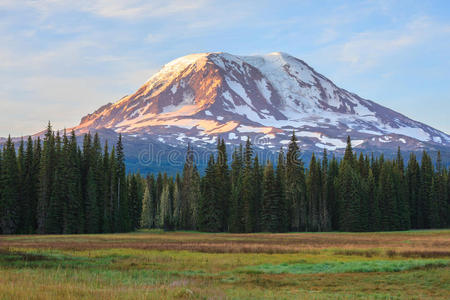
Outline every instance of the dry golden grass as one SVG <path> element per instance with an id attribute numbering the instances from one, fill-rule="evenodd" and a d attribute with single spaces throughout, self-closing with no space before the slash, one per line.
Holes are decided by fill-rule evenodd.
<path id="1" fill-rule="evenodd" d="M 144 232 L 125 234 L 81 235 L 74 236 L 66 235 L 44 235 L 0 236 L 0 248 L 12 247 L 43 249 L 76 250 L 121 248 L 128 248 L 150 250 L 181 250 L 211 253 L 290 253 L 328 249 L 340 249 L 353 250 L 376 249 L 394 251 L 395 255 L 407 257 L 441 257 L 450 256 L 450 233 L 446 231 L 423 231 L 376 233 L 299 233 L 277 234 L 211 234 L 184 232 L 155 233 Z"/>
<path id="2" fill-rule="evenodd" d="M 447 299 L 450 294 L 450 230 L 378 233 L 298 233 L 276 234 L 207 234 L 195 232 L 173 232 L 145 231 L 123 234 L 79 235 L 28 235 L 0 236 L 0 299 L 337 299 Z M 375 264 L 387 265 L 383 271 L 358 270 L 354 272 L 342 271 L 331 273 L 326 270 L 317 274 L 309 273 L 295 273 L 297 267 L 346 266 L 358 264 Z M 392 271 L 389 266 L 400 262 L 413 265 L 421 261 L 426 263 L 406 269 Z M 259 272 L 261 266 L 267 266 L 272 270 L 293 270 L 293 272 L 271 273 Z"/>

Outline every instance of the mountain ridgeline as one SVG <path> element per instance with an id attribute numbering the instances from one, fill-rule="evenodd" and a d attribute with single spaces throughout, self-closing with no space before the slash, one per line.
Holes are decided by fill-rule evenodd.
<path id="1" fill-rule="evenodd" d="M 412 153 L 406 165 L 399 148 L 394 160 L 360 154 L 353 151 L 349 136 L 343 158 L 329 157 L 326 148 L 320 158 L 313 154 L 308 167 L 304 165 L 296 136 L 292 134 L 285 153 L 281 148 L 275 161 L 260 161 L 249 138 L 245 144 L 235 147 L 229 163 L 224 139 L 218 140 L 216 153 L 210 154 L 204 176 L 198 171 L 193 148 L 189 145 L 182 173 L 172 177 L 165 174 L 149 175 L 145 178 L 138 174 L 127 173 L 125 169 L 125 152 L 120 134 L 115 146 L 109 149 L 106 142 L 102 150 L 99 135 L 85 134 L 80 148 L 73 130 L 70 136 L 53 132 L 50 125 L 43 139 L 21 141 L 17 151 L 10 137 L 7 141 L 0 156 L 0 234 L 29 233 L 90 233 L 131 231 L 140 228 L 160 228 L 166 230 L 196 230 L 214 232 L 262 232 L 315 231 L 381 231 L 432 228 L 445 228 L 450 226 L 450 170 L 443 166 L 439 152 L 435 165 L 427 153 L 423 150 L 420 163 Z"/>
<path id="2" fill-rule="evenodd" d="M 101 107 L 97 111 L 82 118 L 81 123 L 73 129 L 78 133 L 85 133 L 89 131 L 120 133 L 129 140 L 129 150 L 150 142 L 184 150 L 188 142 L 198 148 L 214 148 L 220 135 L 228 145 L 238 145 L 250 137 L 255 147 L 275 150 L 288 143 L 294 129 L 304 151 L 343 151 L 346 146 L 346 136 L 351 134 L 354 147 L 361 150 L 395 153 L 399 145 L 404 151 L 435 151 L 448 152 L 450 145 L 450 136 L 440 131 L 336 86 L 332 81 L 317 72 L 303 61 L 285 53 L 276 52 L 264 55 L 240 56 L 223 53 L 202 53 L 188 55 L 174 60 L 164 66 L 133 94 Z"/>

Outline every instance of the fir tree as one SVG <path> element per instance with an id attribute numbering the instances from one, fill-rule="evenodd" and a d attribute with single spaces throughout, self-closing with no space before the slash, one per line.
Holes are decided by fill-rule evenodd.
<path id="1" fill-rule="evenodd" d="M 201 188 L 200 217 L 200 230 L 204 231 L 215 232 L 220 231 L 221 227 L 221 222 L 222 220 L 219 211 L 221 207 L 221 203 L 219 201 L 217 196 L 218 192 L 216 181 L 216 169 L 213 155 L 210 155 L 207 166 L 205 171 L 205 175 L 202 179 Z"/>
<path id="2" fill-rule="evenodd" d="M 17 218 L 18 220 L 17 229 L 16 229 L 18 233 L 24 233 L 24 224 L 25 220 L 24 219 L 26 214 L 27 204 L 25 198 L 24 191 L 23 186 L 24 188 L 26 174 L 25 165 L 25 147 L 23 138 L 22 136 L 20 143 L 17 155 L 18 173 L 18 179 L 19 193 L 17 203 Z"/>
<path id="3" fill-rule="evenodd" d="M 231 196 L 231 202 L 229 223 L 229 227 L 231 232 L 243 232 L 243 213 L 242 190 L 243 174 L 242 145 L 238 148 L 239 149 L 235 148 L 232 156 L 231 173 L 231 181 L 232 185 Z"/>
<path id="4" fill-rule="evenodd" d="M 160 208 L 159 215 L 159 227 L 165 230 L 171 230 L 172 228 L 172 209 L 169 197 L 169 183 L 166 181 L 163 186 L 163 189 L 161 195 L 161 200 L 159 210 Z"/>
<path id="5" fill-rule="evenodd" d="M 19 178 L 18 167 L 15 148 L 10 136 L 9 136 L 3 150 L 1 181 L 3 187 L 1 190 L 2 192 L 0 200 L 0 215 L 2 234 L 12 234 L 17 232 L 18 224 L 18 205 L 20 193 L 19 192 Z"/>
<path id="6" fill-rule="evenodd" d="M 255 214 L 255 194 L 253 189 L 254 185 L 253 156 L 253 150 L 251 142 L 248 136 L 244 151 L 244 164 L 242 184 L 242 193 L 243 215 L 243 224 L 245 232 L 254 232 L 256 223 Z"/>
<path id="7" fill-rule="evenodd" d="M 354 169 L 354 158 L 350 137 L 347 140 L 347 145 L 336 182 L 337 186 L 338 198 L 337 200 L 339 217 L 339 229 L 345 231 L 362 231 L 360 220 L 361 208 L 361 182 L 360 173 Z"/>
<path id="8" fill-rule="evenodd" d="M 381 217 L 380 222 L 380 228 L 385 231 L 392 230 L 396 230 L 396 223 L 398 219 L 397 202 L 394 183 L 392 165 L 390 162 L 384 162 L 381 168 L 380 172 L 380 176 L 379 189 L 377 194 Z"/>
<path id="9" fill-rule="evenodd" d="M 114 205 L 113 204 L 112 179 L 112 173 L 109 154 L 108 148 L 108 144 L 109 143 L 105 142 L 103 154 L 103 160 L 102 165 L 103 175 L 102 180 L 103 184 L 103 207 L 101 208 L 102 218 L 102 232 L 108 233 L 113 231 L 113 226 L 113 213 L 112 213 Z"/>
<path id="10" fill-rule="evenodd" d="M 67 176 L 66 181 L 66 196 L 64 210 L 64 226 L 63 233 L 80 233 L 84 232 L 84 225 L 81 186 L 80 169 L 81 163 L 75 134 L 72 130 L 70 140 L 64 141 L 64 151 L 66 159 L 64 168 Z"/>
<path id="11" fill-rule="evenodd" d="M 379 198 L 377 194 L 377 187 L 373 173 L 371 169 L 369 171 L 367 181 L 367 187 L 366 191 L 367 195 L 368 216 L 368 222 L 367 231 L 380 231 L 380 210 L 378 200 Z"/>
<path id="12" fill-rule="evenodd" d="M 433 171 L 433 167 L 431 159 L 429 155 L 424 151 L 422 156 L 420 174 L 421 178 L 420 183 L 419 201 L 418 210 L 418 224 L 419 228 L 430 228 L 432 223 L 430 218 L 431 214 L 431 206 L 433 194 L 432 196 Z"/>
<path id="13" fill-rule="evenodd" d="M 154 227 L 154 219 L 153 221 L 154 216 L 152 214 L 152 206 L 151 208 L 152 202 L 152 196 L 148 183 L 145 185 L 145 189 L 142 201 L 142 210 L 140 224 L 140 228 L 144 228 L 149 229 Z"/>
<path id="14" fill-rule="evenodd" d="M 262 206 L 263 190 L 262 186 L 263 182 L 263 169 L 260 165 L 258 155 L 255 155 L 253 165 L 253 176 L 254 184 L 253 188 L 254 206 L 253 211 L 254 227 L 254 231 L 260 231 L 260 224 L 261 226 L 260 218 L 261 208 Z M 274 186 L 274 196 L 278 197 L 277 192 Z M 280 213 L 281 207 L 278 207 L 279 209 L 277 213 Z M 277 198 L 277 202 L 279 199 Z"/>
<path id="15" fill-rule="evenodd" d="M 279 204 L 278 217 L 280 221 L 278 231 L 281 232 L 285 232 L 289 230 L 290 220 L 288 219 L 289 215 L 289 204 L 286 200 L 285 194 L 286 178 L 286 170 L 285 163 L 286 165 L 283 149 L 281 148 L 279 152 L 276 170 L 275 179 L 275 193 L 277 200 Z"/>
<path id="16" fill-rule="evenodd" d="M 190 211 L 192 216 L 191 223 L 191 228 L 193 229 L 197 229 L 199 228 L 200 216 L 200 209 L 201 187 L 201 178 L 196 166 L 195 164 L 193 169 L 192 176 L 192 184 L 191 193 L 192 199 L 190 207 Z"/>
<path id="17" fill-rule="evenodd" d="M 97 233 L 100 227 L 100 222 L 98 206 L 97 189 L 97 183 L 95 179 L 94 170 L 90 167 L 87 174 L 86 183 L 86 211 L 85 215 L 86 221 L 86 229 L 85 227 L 87 233 Z"/>
<path id="18" fill-rule="evenodd" d="M 142 203 L 140 198 L 139 200 L 139 187 L 137 175 L 130 175 L 130 181 L 128 190 L 129 194 L 128 196 L 129 204 L 129 212 L 131 224 L 131 230 L 135 230 L 139 228 L 140 216 L 140 215 L 142 208 Z"/>
<path id="19" fill-rule="evenodd" d="M 337 179 L 338 201 L 339 223 L 339 230 L 346 231 L 360 231 L 360 181 L 358 174 L 352 167 L 351 163 L 344 160 L 339 171 L 339 175 Z"/>
<path id="20" fill-rule="evenodd" d="M 397 206 L 397 214 L 398 218 L 396 222 L 393 220 L 396 224 L 395 225 L 395 229 L 400 230 L 405 230 L 410 229 L 411 224 L 410 221 L 410 217 L 409 202 L 407 196 L 407 186 L 405 176 L 404 162 L 399 146 L 397 153 L 397 157 L 395 161 L 394 160 L 393 177 L 395 190 L 395 194 Z"/>
<path id="21" fill-rule="evenodd" d="M 119 136 L 116 147 L 116 178 L 117 198 L 116 225 L 117 231 L 121 232 L 125 232 L 131 230 L 131 225 L 129 213 L 129 206 L 127 196 L 127 184 L 126 180 L 125 159 L 121 133 Z"/>
<path id="22" fill-rule="evenodd" d="M 39 190 L 39 197 L 37 205 L 37 233 L 46 233 L 47 229 L 46 227 L 47 223 L 47 216 L 49 209 L 50 199 L 52 192 L 53 183 L 54 177 L 55 155 L 55 148 L 54 137 L 52 129 L 50 122 L 49 122 L 43 143 L 42 156 L 40 161 Z"/>
<path id="23" fill-rule="evenodd" d="M 46 233 L 58 234 L 62 233 L 63 227 L 64 217 L 63 212 L 66 192 L 65 187 L 64 155 L 62 151 L 62 144 L 59 132 L 57 132 L 55 142 L 55 155 L 54 162 L 55 160 L 53 186 L 52 186 L 47 218 L 46 225 Z"/>
<path id="24" fill-rule="evenodd" d="M 261 219 L 261 230 L 271 232 L 276 232 L 279 230 L 280 226 L 279 212 L 280 210 L 279 200 L 276 193 L 276 187 L 275 176 L 272 163 L 269 161 L 266 165 L 264 170 L 263 189 L 263 197 Z"/>
<path id="25" fill-rule="evenodd" d="M 419 163 L 417 162 L 416 157 L 413 152 L 412 154 L 411 152 L 406 171 L 406 195 L 410 212 L 410 221 L 411 227 L 415 229 L 419 228 L 420 224 L 423 220 L 419 197 L 420 197 L 421 180 Z"/>
<path id="26" fill-rule="evenodd" d="M 36 159 L 35 155 L 40 155 L 33 150 L 33 142 L 31 136 L 29 136 L 27 142 L 26 146 L 24 162 L 23 179 L 23 189 L 22 198 L 23 196 L 22 226 L 21 233 L 33 233 L 35 229 L 36 223 L 36 210 L 35 212 L 36 204 L 37 184 L 39 171 L 35 161 Z"/>
<path id="27" fill-rule="evenodd" d="M 329 166 L 328 165 L 328 156 L 327 151 L 328 150 L 324 149 L 323 154 L 321 170 L 321 201 L 319 204 L 319 226 L 321 231 L 327 231 L 331 230 L 331 218 L 329 210 L 328 197 L 329 197 L 328 192 L 329 192 L 328 183 L 328 174 L 327 176 Z"/>
<path id="28" fill-rule="evenodd" d="M 289 206 L 289 214 L 288 218 L 291 222 L 289 230 L 298 231 L 305 230 L 307 226 L 307 216 L 306 193 L 305 176 L 303 162 L 299 156 L 300 154 L 295 133 L 293 133 L 291 140 L 288 146 L 288 150 L 286 156 L 286 185 L 285 190 L 286 200 Z"/>
<path id="29" fill-rule="evenodd" d="M 327 175 L 327 198 L 328 210 L 330 214 L 330 220 L 331 224 L 330 225 L 332 230 L 338 230 L 339 225 L 338 224 L 339 219 L 337 197 L 336 185 L 336 181 L 338 177 L 339 167 L 336 157 L 333 155 L 332 159 L 329 165 L 329 169 Z"/>
<path id="30" fill-rule="evenodd" d="M 92 163 L 92 167 L 93 175 L 96 187 L 97 208 L 98 220 L 98 227 L 96 232 L 102 232 L 104 227 L 103 223 L 104 219 L 105 195 L 105 189 L 106 189 L 104 177 L 105 175 L 105 171 L 103 168 L 103 158 L 102 154 L 101 143 L 98 133 L 95 133 L 93 141 L 91 157 Z"/>
<path id="31" fill-rule="evenodd" d="M 180 176 L 177 172 L 175 179 L 173 197 L 173 218 L 174 228 L 177 229 L 182 229 L 181 222 L 181 215 L 182 215 L 181 211 L 182 207 L 181 205 L 182 181 Z"/>
<path id="32" fill-rule="evenodd" d="M 221 220 L 221 231 L 228 231 L 228 222 L 231 185 L 228 166 L 228 161 L 225 140 L 218 138 L 217 152 L 218 152 L 216 164 L 216 171 L 217 175 L 216 179 L 217 185 L 217 194 L 218 200 L 220 204 L 220 208 L 219 212 Z"/>
<path id="33" fill-rule="evenodd" d="M 447 182 L 445 170 L 442 165 L 442 160 L 440 150 L 437 154 L 436 166 L 436 170 L 433 177 L 432 190 L 432 202 L 430 206 L 431 210 L 430 215 L 430 222 L 432 228 L 442 228 L 446 226 L 448 218 L 447 213 L 448 210 L 447 205 Z"/>
<path id="34" fill-rule="evenodd" d="M 308 171 L 308 175 L 306 179 L 307 193 L 307 197 L 308 217 L 306 231 L 319 231 L 319 204 L 321 200 L 320 175 L 318 165 L 316 161 L 314 153 L 313 153 L 310 161 L 310 165 Z"/>
<path id="35" fill-rule="evenodd" d="M 183 169 L 182 178 L 182 187 L 181 185 L 182 192 L 180 196 L 180 204 L 178 220 L 179 228 L 186 229 L 190 229 L 193 227 L 191 218 L 192 216 L 192 208 L 197 199 L 195 199 L 193 183 L 194 169 L 194 153 L 189 143 L 188 146 L 185 162 Z"/>

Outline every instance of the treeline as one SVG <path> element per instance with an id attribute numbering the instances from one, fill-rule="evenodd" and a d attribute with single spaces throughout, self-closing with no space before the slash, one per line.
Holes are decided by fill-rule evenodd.
<path id="1" fill-rule="evenodd" d="M 320 159 L 313 154 L 307 169 L 303 163 L 294 133 L 285 154 L 281 148 L 276 162 L 260 162 L 248 140 L 245 147 L 234 148 L 230 167 L 224 141 L 219 139 L 217 154 L 210 156 L 204 176 L 200 176 L 194 162 L 194 152 L 189 146 L 183 171 L 174 178 L 161 173 L 147 177 L 142 205 L 141 228 L 161 228 L 167 230 L 196 230 L 212 232 L 243 232 L 334 231 L 383 231 L 450 227 L 450 183 L 449 172 L 442 164 L 439 152 L 435 167 L 427 152 L 423 152 L 420 164 L 412 153 L 406 166 L 399 148 L 396 159 L 388 160 L 382 156 L 378 157 L 354 154 L 349 137 L 343 159 L 339 160 L 334 156 L 329 158 L 326 149 Z"/>
<path id="2" fill-rule="evenodd" d="M 109 150 L 107 141 L 102 148 L 98 134 L 93 137 L 89 134 L 84 135 L 82 149 L 78 146 L 74 131 L 68 136 L 65 131 L 61 137 L 59 132 L 53 132 L 50 123 L 42 142 L 39 137 L 34 141 L 29 137 L 26 143 L 22 140 L 17 151 L 10 137 L 4 145 L 0 161 L 0 233 L 6 234 L 21 233 L 70 233 L 126 232 L 138 229 L 141 212 L 143 181 L 139 175 L 126 175 L 123 144 L 120 135 L 115 147 Z"/>
<path id="3" fill-rule="evenodd" d="M 0 157 L 0 233 L 78 233 L 125 232 L 143 228 L 161 228 L 165 230 L 196 230 L 212 232 L 260 232 L 317 231 L 383 231 L 450 227 L 450 172 L 443 166 L 439 152 L 435 165 L 427 152 L 423 152 L 420 163 L 412 153 L 406 165 L 399 149 L 397 157 L 393 160 L 353 153 L 349 137 L 343 159 L 338 160 L 334 155 L 329 159 L 326 149 L 319 159 L 313 154 L 307 169 L 302 160 L 294 133 L 285 153 L 281 148 L 276 161 L 260 162 L 249 140 L 246 145 L 234 148 L 229 164 L 225 141 L 219 139 L 215 155 L 210 155 L 203 177 L 196 167 L 193 149 L 188 145 L 186 160 L 181 174 L 171 177 L 166 174 L 150 175 L 143 179 L 140 174 L 126 174 L 122 140 L 120 135 L 115 146 L 109 149 L 107 141 L 102 146 L 98 135 L 85 134 L 80 148 L 74 132 L 69 135 L 53 131 L 50 125 L 43 139 L 21 141 L 17 149 L 9 137 L 3 148 Z"/>

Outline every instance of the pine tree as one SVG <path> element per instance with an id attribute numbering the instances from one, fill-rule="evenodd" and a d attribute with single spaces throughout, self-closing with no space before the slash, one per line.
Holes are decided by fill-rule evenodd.
<path id="1" fill-rule="evenodd" d="M 105 181 L 104 179 L 105 175 L 105 171 L 103 167 L 104 159 L 102 154 L 101 143 L 98 133 L 95 133 L 92 148 L 92 158 L 92 167 L 93 175 L 96 187 L 97 208 L 98 218 L 98 227 L 96 232 L 102 232 L 104 227 L 103 223 L 104 219 L 105 195 Z"/>
<path id="2" fill-rule="evenodd" d="M 343 161 L 347 162 L 348 163 L 353 167 L 354 167 L 354 156 L 352 147 L 351 142 L 350 136 L 348 136 L 347 139 L 347 144 L 344 155 Z"/>
<path id="3" fill-rule="evenodd" d="M 338 201 L 339 223 L 339 230 L 344 231 L 360 231 L 360 219 L 359 215 L 360 211 L 360 180 L 357 172 L 353 169 L 351 164 L 344 159 L 339 170 L 339 175 L 337 179 Z"/>
<path id="4" fill-rule="evenodd" d="M 221 231 L 227 231 L 228 229 L 229 205 L 230 201 L 231 185 L 229 172 L 228 165 L 228 160 L 225 141 L 219 138 L 217 148 L 218 156 L 217 154 L 216 168 L 217 176 L 216 180 L 218 189 L 217 194 L 218 200 L 220 204 L 220 210 L 219 212 L 221 220 Z"/>
<path id="5" fill-rule="evenodd" d="M 48 210 L 46 226 L 46 233 L 58 234 L 62 233 L 63 227 L 64 217 L 63 213 L 65 197 L 66 190 L 65 189 L 65 182 L 64 157 L 62 149 L 62 144 L 59 132 L 57 132 L 55 140 L 55 155 L 54 162 L 55 160 L 53 186 L 52 186 L 49 205 Z"/>
<path id="6" fill-rule="evenodd" d="M 414 153 L 411 153 L 408 163 L 406 173 L 406 195 L 410 212 L 410 219 L 411 227 L 415 229 L 419 228 L 420 224 L 423 220 L 419 197 L 420 197 L 421 178 L 420 173 L 420 167 L 418 162 Z"/>
<path id="7" fill-rule="evenodd" d="M 328 183 L 327 188 L 327 192 L 328 210 L 330 214 L 330 220 L 331 224 L 330 225 L 332 230 L 338 230 L 339 225 L 338 224 L 339 219 L 337 198 L 336 183 L 338 177 L 339 167 L 336 157 L 333 155 L 332 159 L 329 165 L 329 169 L 327 175 L 327 181 Z"/>
<path id="8" fill-rule="evenodd" d="M 145 186 L 145 190 L 144 195 L 142 201 L 142 210 L 140 224 L 140 228 L 143 228 L 148 229 L 153 228 L 154 224 L 153 223 L 153 217 L 151 212 L 152 210 L 151 206 L 152 202 L 152 198 L 151 200 L 152 195 L 150 191 L 148 183 Z"/>
<path id="9" fill-rule="evenodd" d="M 47 231 L 46 224 L 47 226 L 47 214 L 49 210 L 50 196 L 51 198 L 54 177 L 55 155 L 55 148 L 54 137 L 52 129 L 50 122 L 49 122 L 43 143 L 42 156 L 40 163 L 39 188 L 39 197 L 37 205 L 37 233 L 46 233 Z"/>
<path id="10" fill-rule="evenodd" d="M 201 184 L 201 178 L 198 170 L 195 164 L 194 167 L 192 174 L 192 184 L 191 193 L 192 199 L 190 207 L 190 212 L 192 217 L 191 222 L 191 228 L 194 229 L 198 229 L 199 227 L 200 218 Z"/>
<path id="11" fill-rule="evenodd" d="M 24 191 L 23 186 L 24 188 L 26 174 L 25 165 L 25 147 L 23 138 L 22 136 L 17 154 L 18 174 L 18 179 L 19 193 L 17 203 L 17 216 L 18 222 L 16 231 L 19 233 L 24 233 L 24 224 L 25 220 L 24 219 L 26 215 L 27 204 L 25 198 Z"/>
<path id="12" fill-rule="evenodd" d="M 395 227 L 398 230 L 405 230 L 410 229 L 411 224 L 410 221 L 410 216 L 409 203 L 407 195 L 407 185 L 405 177 L 404 161 L 399 146 L 397 153 L 397 157 L 395 161 L 394 160 L 393 177 L 395 190 L 395 194 L 397 206 L 397 212 L 398 218 Z"/>
<path id="13" fill-rule="evenodd" d="M 0 215 L 2 234 L 12 234 L 17 232 L 18 226 L 18 204 L 20 195 L 19 190 L 19 173 L 15 148 L 10 136 L 9 137 L 4 147 L 2 165 L 1 184 L 3 185 L 0 205 Z"/>
<path id="14" fill-rule="evenodd" d="M 319 204 L 321 201 L 320 176 L 314 153 L 313 153 L 310 161 L 310 165 L 308 170 L 308 174 L 306 179 L 307 193 L 307 197 L 308 217 L 306 231 L 319 231 Z"/>
<path id="15" fill-rule="evenodd" d="M 329 210 L 328 195 L 329 190 L 328 185 L 328 167 L 329 169 L 328 160 L 328 156 L 327 151 L 328 150 L 324 149 L 323 154 L 321 170 L 321 201 L 319 207 L 319 226 L 321 231 L 327 231 L 331 230 L 331 218 Z"/>
<path id="16" fill-rule="evenodd" d="M 220 201 L 217 196 L 218 192 L 216 177 L 216 168 L 214 158 L 211 154 L 205 171 L 205 175 L 202 179 L 201 186 L 200 218 L 200 230 L 204 231 L 215 232 L 219 232 L 221 229 L 221 225 L 222 219 L 219 210 L 221 209 L 221 205 Z"/>
<path id="17" fill-rule="evenodd" d="M 93 233 L 88 230 L 88 228 L 91 224 L 87 224 L 92 221 L 86 216 L 90 213 L 88 211 L 90 207 L 91 203 L 89 203 L 88 194 L 88 186 L 87 188 L 88 183 L 87 181 L 89 172 L 92 172 L 91 167 L 92 169 L 92 138 L 90 132 L 89 132 L 83 136 L 83 140 L 82 151 L 80 154 L 80 160 L 81 166 L 80 164 L 81 183 L 80 181 L 81 187 L 81 193 L 82 197 L 81 201 L 82 209 L 82 214 L 84 222 L 84 227 L 88 233 Z M 92 179 L 94 179 L 94 175 L 91 175 Z M 91 185 L 96 183 L 91 182 Z"/>
<path id="18" fill-rule="evenodd" d="M 275 179 L 275 194 L 279 203 L 278 217 L 280 221 L 278 231 L 281 232 L 285 232 L 289 230 L 290 223 L 289 216 L 289 204 L 286 200 L 285 192 L 286 180 L 286 175 L 285 158 L 283 149 L 281 148 L 279 152 L 276 170 Z"/>
<path id="19" fill-rule="evenodd" d="M 163 186 L 163 180 L 161 172 L 159 172 L 155 183 L 155 226 L 159 226 L 159 219 L 160 203 Z"/>
<path id="20" fill-rule="evenodd" d="M 446 227 L 450 227 L 450 166 L 446 173 L 447 183 L 447 208 L 446 217 L 445 219 L 447 220 L 446 225 Z"/>
<path id="21" fill-rule="evenodd" d="M 195 197 L 193 182 L 194 170 L 194 153 L 189 143 L 188 145 L 185 162 L 183 169 L 182 178 L 182 187 L 181 185 L 182 192 L 180 196 L 180 206 L 179 211 L 180 215 L 178 217 L 179 227 L 183 229 L 192 229 L 193 225 L 192 216 L 192 212 L 194 203 L 198 201 Z"/>
<path id="22" fill-rule="evenodd" d="M 109 152 L 108 148 L 108 144 L 109 143 L 105 142 L 103 154 L 103 160 L 102 165 L 103 175 L 102 179 L 104 192 L 103 193 L 103 206 L 101 210 L 103 220 L 102 221 L 102 232 L 108 233 L 113 231 L 113 204 L 112 181 L 112 175 L 111 177 L 112 172 L 111 168 Z"/>
<path id="23" fill-rule="evenodd" d="M 255 198 L 254 187 L 253 154 L 253 150 L 251 142 L 248 136 L 244 152 L 244 164 L 242 186 L 242 192 L 243 214 L 243 223 L 245 232 L 254 232 L 256 223 L 255 214 Z"/>
<path id="24" fill-rule="evenodd" d="M 254 217 L 253 215 L 254 221 L 254 231 L 260 231 L 260 226 L 261 224 L 260 219 L 262 203 L 263 193 L 262 182 L 263 184 L 263 171 L 264 169 L 260 166 L 259 161 L 258 155 L 255 155 L 253 165 L 253 176 L 254 184 L 253 188 L 254 206 L 253 211 Z M 282 207 L 277 207 L 280 209 L 276 212 L 279 214 Z M 274 190 L 275 197 L 277 197 L 276 191 Z M 279 199 L 277 198 L 277 202 Z"/>
<path id="25" fill-rule="evenodd" d="M 3 215 L 3 205 L 4 205 L 2 196 L 3 194 L 4 185 L 3 184 L 3 167 L 2 163 L 3 159 L 3 152 L 1 147 L 0 149 L 0 219 Z M 0 234 L 2 234 L 2 226 L 0 222 Z"/>
<path id="26" fill-rule="evenodd" d="M 359 172 L 355 170 L 354 163 L 355 158 L 354 158 L 350 137 L 347 140 L 347 145 L 342 162 L 341 163 L 338 177 L 336 181 L 338 196 L 337 200 L 339 217 L 339 230 L 348 231 L 362 231 L 360 219 L 361 219 L 361 180 Z"/>
<path id="27" fill-rule="evenodd" d="M 40 154 L 36 153 L 33 149 L 34 145 L 31 136 L 29 136 L 26 145 L 25 156 L 24 160 L 23 181 L 22 189 L 23 191 L 22 198 L 23 196 L 22 228 L 22 233 L 32 233 L 35 231 L 36 221 L 36 198 L 37 190 L 38 172 L 39 174 L 38 167 L 40 166 L 35 166 L 36 155 Z"/>
<path id="28" fill-rule="evenodd" d="M 432 190 L 432 202 L 430 206 L 431 210 L 430 214 L 431 228 L 444 228 L 447 223 L 447 210 L 448 212 L 447 203 L 447 182 L 446 178 L 445 169 L 442 165 L 442 160 L 440 150 L 437 154 L 436 165 L 436 170 L 433 177 Z"/>
<path id="29" fill-rule="evenodd" d="M 177 229 L 181 229 L 181 215 L 182 215 L 181 211 L 182 207 L 181 205 L 182 181 L 180 176 L 177 172 L 175 179 L 173 197 L 173 218 L 174 228 Z"/>
<path id="30" fill-rule="evenodd" d="M 169 184 L 166 180 L 163 185 L 163 189 L 161 195 L 161 203 L 159 209 L 160 209 L 159 214 L 159 227 L 165 230 L 171 230 L 172 228 L 172 210 L 170 201 L 169 196 Z"/>
<path id="31" fill-rule="evenodd" d="M 395 193 L 395 189 L 393 175 L 393 167 L 391 162 L 384 162 L 381 168 L 380 172 L 380 176 L 379 189 L 377 194 L 380 210 L 381 217 L 380 222 L 380 227 L 382 231 L 396 230 L 396 223 L 398 219 L 397 203 L 397 199 Z"/>
<path id="32" fill-rule="evenodd" d="M 269 161 L 266 165 L 264 170 L 263 189 L 262 220 L 262 230 L 270 232 L 278 232 L 281 226 L 280 225 L 281 222 L 280 217 L 280 202 L 277 194 L 276 187 L 276 181 L 272 163 Z"/>
<path id="33" fill-rule="evenodd" d="M 430 156 L 423 150 L 420 173 L 421 177 L 420 184 L 419 200 L 418 217 L 418 224 L 419 228 L 430 228 L 432 223 L 430 218 L 431 214 L 431 209 L 430 205 L 432 202 L 432 192 L 433 172 L 434 174 L 432 162 Z"/>
<path id="34" fill-rule="evenodd" d="M 147 177 L 147 184 L 150 194 L 150 207 L 149 205 L 150 213 L 150 218 L 149 225 L 150 223 L 150 228 L 156 228 L 157 222 L 156 220 L 157 216 L 157 209 L 156 188 L 156 182 L 153 174 L 151 174 L 151 175 Z"/>
<path id="35" fill-rule="evenodd" d="M 231 182 L 232 186 L 231 195 L 231 202 L 229 223 L 229 227 L 231 232 L 243 232 L 244 228 L 243 223 L 243 201 L 242 203 L 243 174 L 242 145 L 237 149 L 235 148 L 232 156 L 231 173 Z"/>
<path id="36" fill-rule="evenodd" d="M 381 229 L 379 224 L 381 216 L 380 215 L 380 210 L 378 200 L 379 198 L 377 194 L 377 187 L 373 173 L 371 169 L 369 171 L 367 181 L 367 191 L 366 189 L 367 195 L 368 217 L 368 222 L 367 231 L 377 231 Z"/>
<path id="37" fill-rule="evenodd" d="M 81 161 L 77 144 L 76 136 L 74 131 L 72 131 L 70 139 L 65 141 L 64 142 L 65 163 L 64 168 L 67 176 L 66 181 L 66 196 L 64 214 L 64 226 L 63 233 L 80 233 L 84 232 L 84 223 L 82 211 L 83 211 L 82 200 L 80 171 L 81 165 Z"/>
<path id="38" fill-rule="evenodd" d="M 138 175 L 130 175 L 130 181 L 128 190 L 129 194 L 128 196 L 129 202 L 129 208 L 130 208 L 129 212 L 131 223 L 131 230 L 135 230 L 139 228 L 140 217 L 140 213 L 142 209 L 142 202 L 140 198 L 139 200 L 139 194 Z"/>
<path id="39" fill-rule="evenodd" d="M 307 229 L 307 216 L 306 193 L 306 188 L 304 168 L 302 160 L 299 156 L 300 154 L 295 133 L 293 133 L 291 140 L 288 146 L 288 150 L 286 156 L 286 185 L 285 190 L 286 200 L 289 206 L 289 214 L 288 218 L 291 222 L 289 229 L 293 231 L 301 231 Z"/>
<path id="40" fill-rule="evenodd" d="M 369 229 L 369 188 L 368 178 L 361 175 L 361 174 L 365 174 L 360 172 L 364 170 L 364 166 L 363 169 L 359 168 L 358 176 L 360 181 L 360 192 L 359 215 L 359 227 L 358 231 L 368 231 Z M 363 162 L 364 164 L 364 160 L 360 160 L 357 162 Z M 363 166 L 360 163 L 359 166 Z"/>
<path id="41" fill-rule="evenodd" d="M 85 214 L 86 222 L 86 229 L 85 227 L 87 233 L 98 233 L 100 226 L 100 220 L 98 207 L 97 188 L 97 182 L 96 182 L 93 168 L 89 168 L 87 175 L 86 182 L 86 205 L 85 203 L 86 210 Z"/>
<path id="42" fill-rule="evenodd" d="M 127 196 L 126 169 L 125 171 L 125 158 L 124 151 L 121 133 L 119 136 L 116 147 L 116 155 L 115 159 L 116 163 L 116 180 L 117 196 L 116 227 L 118 232 L 125 232 L 131 230 L 131 225 L 129 213 L 129 206 Z"/>

